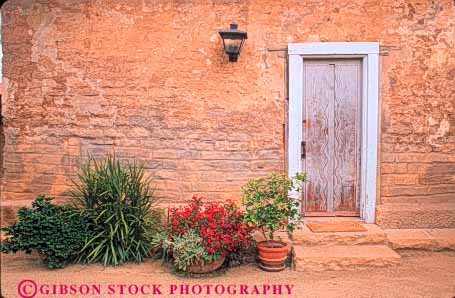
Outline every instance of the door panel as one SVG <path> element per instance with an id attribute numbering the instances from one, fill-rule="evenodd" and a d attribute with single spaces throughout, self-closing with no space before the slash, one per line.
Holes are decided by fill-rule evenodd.
<path id="1" fill-rule="evenodd" d="M 303 72 L 304 78 L 303 87 L 304 117 L 305 121 L 304 125 L 303 138 L 305 142 L 306 156 L 302 160 L 302 167 L 308 175 L 308 181 L 305 188 L 303 209 L 306 215 L 313 213 L 319 215 L 358 215 L 359 207 L 358 193 L 360 150 L 359 134 L 360 128 L 361 64 L 359 60 L 347 60 L 305 60 Z"/>
<path id="2" fill-rule="evenodd" d="M 329 137 L 331 111 L 330 107 L 334 93 L 333 71 L 330 70 L 331 66 L 327 64 L 304 63 L 304 93 L 305 103 L 304 110 L 306 113 L 306 129 L 304 129 L 304 140 L 306 140 L 306 157 L 304 160 L 306 171 L 311 182 L 307 183 L 306 192 L 306 209 L 314 212 L 327 210 L 331 193 L 330 187 L 333 186 L 326 182 L 333 176 L 330 154 Z"/>
<path id="3" fill-rule="evenodd" d="M 360 62 L 356 64 L 340 64 L 335 66 L 335 93 L 334 114 L 335 152 L 334 159 L 335 163 L 334 168 L 334 211 L 356 211 L 358 203 L 357 195 L 358 189 L 357 185 L 359 168 L 360 153 L 359 134 L 360 86 Z"/>

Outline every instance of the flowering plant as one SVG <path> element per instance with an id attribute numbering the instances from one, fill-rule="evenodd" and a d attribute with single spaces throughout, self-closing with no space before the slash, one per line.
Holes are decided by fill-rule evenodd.
<path id="1" fill-rule="evenodd" d="M 250 248 L 253 240 L 252 233 L 255 228 L 247 224 L 244 220 L 242 211 L 231 200 L 224 203 L 204 203 L 202 196 L 194 195 L 191 202 L 184 206 L 170 209 L 168 221 L 165 225 L 166 227 L 160 239 L 155 239 L 155 245 L 160 243 L 161 247 L 171 251 L 174 259 L 174 263 L 178 269 L 184 270 L 187 266 L 198 263 L 207 263 L 226 256 L 231 253 L 235 253 Z M 186 245 L 181 246 L 177 245 L 182 239 L 191 240 L 197 239 L 202 250 L 187 251 L 172 252 L 179 246 L 178 250 L 189 250 L 194 246 Z"/>
<path id="2" fill-rule="evenodd" d="M 243 196 L 243 201 L 245 208 L 245 220 L 259 229 L 263 235 L 266 241 L 274 240 L 275 232 L 280 229 L 285 228 L 289 232 L 293 232 L 295 226 L 300 218 L 298 210 L 300 205 L 300 196 L 291 197 L 288 192 L 298 192 L 302 190 L 303 184 L 306 180 L 306 173 L 297 173 L 293 178 L 288 178 L 286 174 L 272 173 L 266 177 L 254 179 L 250 179 L 242 188 Z"/>

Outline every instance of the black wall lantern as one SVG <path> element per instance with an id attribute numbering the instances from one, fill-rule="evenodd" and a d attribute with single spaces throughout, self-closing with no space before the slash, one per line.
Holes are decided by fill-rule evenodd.
<path id="1" fill-rule="evenodd" d="M 242 31 L 238 30 L 238 26 L 235 22 L 230 24 L 230 29 L 218 31 L 222 39 L 225 53 L 229 55 L 229 62 L 233 62 L 237 61 L 238 55 L 239 55 L 245 39 L 247 39 L 247 32 Z"/>

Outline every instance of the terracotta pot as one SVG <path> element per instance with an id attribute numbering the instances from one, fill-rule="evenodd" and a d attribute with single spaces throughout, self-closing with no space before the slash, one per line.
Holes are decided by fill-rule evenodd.
<path id="1" fill-rule="evenodd" d="M 193 264 L 193 265 L 187 267 L 185 271 L 191 273 L 201 274 L 206 273 L 212 272 L 220 268 L 223 264 L 225 260 L 225 256 L 222 256 L 216 260 L 209 263 L 204 264 L 204 263 Z"/>
<path id="2" fill-rule="evenodd" d="M 260 268 L 266 271 L 273 272 L 281 271 L 285 269 L 285 262 L 288 256 L 288 245 L 287 243 L 271 240 L 269 241 L 264 241 L 257 243 L 257 247 L 259 255 L 259 259 L 260 263 L 259 264 Z"/>

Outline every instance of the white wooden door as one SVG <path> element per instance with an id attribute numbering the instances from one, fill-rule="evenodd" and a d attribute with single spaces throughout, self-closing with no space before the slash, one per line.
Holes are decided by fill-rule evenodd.
<path id="1" fill-rule="evenodd" d="M 352 59 L 343 59 L 341 60 L 304 60 L 303 69 L 303 118 L 302 167 L 308 176 L 303 197 L 303 211 L 306 216 L 359 216 L 360 157 L 361 107 L 361 91 L 362 65 L 360 60 Z"/>

